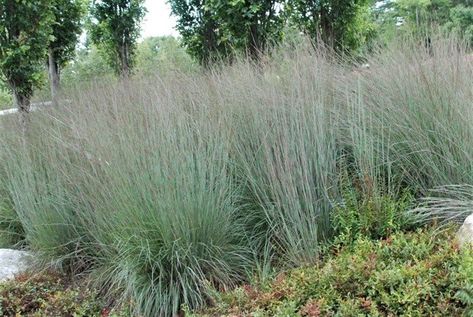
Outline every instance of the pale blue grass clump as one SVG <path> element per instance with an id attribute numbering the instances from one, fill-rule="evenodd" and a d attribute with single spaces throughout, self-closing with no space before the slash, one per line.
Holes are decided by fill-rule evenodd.
<path id="1" fill-rule="evenodd" d="M 333 209 L 347 204 L 344 197 L 353 196 L 360 206 L 370 206 L 387 194 L 392 205 L 407 193 L 416 197 L 427 196 L 433 187 L 457 184 L 473 185 L 473 107 L 473 59 L 468 59 L 466 47 L 452 40 L 434 40 L 432 53 L 413 44 L 382 50 L 368 57 L 369 69 L 360 69 L 322 49 L 313 50 L 310 45 L 282 51 L 267 58 L 259 65 L 243 60 L 198 74 L 162 74 L 154 78 L 136 79 L 121 83 L 102 83 L 96 87 L 83 87 L 67 94 L 72 102 L 53 109 L 32 113 L 26 139 L 21 134 L 14 117 L 0 117 L 0 232 L 8 232 L 11 243 L 22 243 L 39 254 L 44 261 L 72 273 L 87 273 L 110 297 L 122 302 L 131 300 L 135 315 L 170 316 L 185 306 L 198 308 L 209 304 L 211 289 L 227 289 L 252 278 L 284 267 L 311 264 L 319 259 L 320 251 L 333 237 Z M 424 219 L 456 217 L 461 211 L 431 202 L 422 201 L 426 209 L 416 210 Z"/>
<path id="2" fill-rule="evenodd" d="M 406 187 L 424 194 L 433 187 L 454 184 L 473 183 L 473 110 L 472 106 L 473 94 L 473 60 L 466 47 L 454 40 L 448 39 L 438 39 L 434 41 L 432 51 L 414 45 L 408 41 L 402 48 L 394 47 L 371 57 L 369 70 L 357 74 L 350 84 L 356 87 L 356 96 L 350 100 L 352 112 L 346 120 L 349 133 L 356 136 L 349 139 L 354 147 L 354 152 L 366 157 L 358 161 L 372 161 L 369 165 L 384 172 L 384 180 L 389 183 L 390 190 L 397 190 L 401 187 Z"/>

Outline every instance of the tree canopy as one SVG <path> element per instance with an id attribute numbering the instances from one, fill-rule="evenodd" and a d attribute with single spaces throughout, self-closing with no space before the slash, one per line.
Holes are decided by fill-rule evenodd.
<path id="1" fill-rule="evenodd" d="M 158 37 L 149 37 L 145 39 L 137 45 L 136 62 L 136 71 L 143 74 L 152 74 L 157 71 L 158 73 L 172 71 L 191 71 L 195 69 L 196 64 L 186 52 L 185 49 L 177 39 L 171 36 L 162 36 Z"/>
<path id="2" fill-rule="evenodd" d="M 285 22 L 282 9 L 285 1 L 273 0 L 263 0 L 257 1 L 235 0 L 231 1 L 221 0 L 209 0 L 207 8 L 216 18 L 222 36 L 220 40 L 227 42 L 233 48 L 244 50 L 253 58 L 264 52 L 268 45 L 272 42 L 277 43 L 282 37 L 282 31 Z"/>
<path id="3" fill-rule="evenodd" d="M 183 43 L 186 47 L 190 55 L 196 59 L 203 65 L 209 65 L 212 60 L 222 56 L 228 55 L 231 49 L 223 39 L 223 33 L 218 24 L 217 18 L 213 12 L 209 8 L 210 0 L 169 0 L 171 6 L 172 12 L 177 18 L 177 23 L 176 27 L 182 37 Z"/>
<path id="4" fill-rule="evenodd" d="M 256 57 L 267 49 L 270 44 L 278 44 L 284 37 L 284 32 L 290 23 L 315 41 L 322 41 L 336 49 L 349 50 L 356 48 L 366 43 L 368 38 L 374 35 L 374 25 L 370 11 L 373 0 L 336 1 L 332 0 L 234 0 L 230 1 L 218 0 L 170 0 L 173 14 L 177 16 L 178 20 L 177 27 L 190 54 L 199 59 L 205 65 L 211 54 L 226 57 L 235 50 L 244 52 L 252 57 Z"/>
<path id="5" fill-rule="evenodd" d="M 82 32 L 82 20 L 86 12 L 86 0 L 54 0 L 54 3 L 51 7 L 54 17 L 54 21 L 52 25 L 52 34 L 53 38 L 49 46 L 53 50 L 54 58 L 59 67 L 64 67 L 66 63 L 73 59 L 75 55 L 76 47 L 79 37 Z"/>
<path id="6" fill-rule="evenodd" d="M 59 88 L 60 70 L 70 61 L 74 58 L 79 37 L 82 32 L 82 21 L 86 11 L 86 4 L 85 0 L 53 0 L 51 8 L 54 19 L 52 26 L 52 39 L 49 44 L 48 55 L 49 74 L 51 86 L 51 95 L 54 100 Z"/>
<path id="7" fill-rule="evenodd" d="M 0 0 L 0 71 L 2 76 L 13 93 L 16 103 L 20 110 L 28 113 L 30 100 L 34 90 L 41 82 L 44 59 L 49 44 L 52 39 L 52 32 L 51 25 L 54 18 L 50 8 L 51 0 L 31 0 L 27 1 L 9 0 Z"/>
<path id="8" fill-rule="evenodd" d="M 92 3 L 91 9 L 90 32 L 92 41 L 100 48 L 110 65 L 120 76 L 129 76 L 133 67 L 136 45 L 137 40 L 140 34 L 140 24 L 146 12 L 144 5 L 144 0 L 97 0 Z"/>
<path id="9" fill-rule="evenodd" d="M 460 4 L 456 6 L 451 10 L 450 15 L 450 21 L 445 25 L 449 29 L 462 34 L 469 43 L 473 44 L 473 1 L 470 1 L 470 4 L 468 6 L 465 4 Z"/>
<path id="10" fill-rule="evenodd" d="M 283 14 L 281 0 L 264 0 L 258 1 L 236 0 L 231 1 L 217 0 L 170 0 L 173 15 L 177 16 L 177 27 L 190 54 L 198 59 L 202 65 L 206 65 L 213 59 L 228 58 L 232 56 L 235 50 L 243 51 L 254 59 L 267 48 L 268 44 L 277 42 L 281 39 L 285 20 Z"/>
<path id="11" fill-rule="evenodd" d="M 388 39 L 394 36 L 394 31 L 406 32 L 422 36 L 426 36 L 433 29 L 442 30 L 448 32 L 452 32 L 463 37 L 471 43 L 473 43 L 473 0 L 386 0 L 378 2 L 377 13 L 381 36 Z"/>
<path id="12" fill-rule="evenodd" d="M 354 49 L 366 43 L 368 37 L 372 36 L 374 31 L 374 26 L 370 18 L 370 10 L 373 4 L 373 0 L 355 0 L 351 1 L 327 0 L 290 0 L 288 6 L 290 19 L 306 34 L 314 41 L 321 41 L 325 44 L 340 51 L 346 51 Z"/>

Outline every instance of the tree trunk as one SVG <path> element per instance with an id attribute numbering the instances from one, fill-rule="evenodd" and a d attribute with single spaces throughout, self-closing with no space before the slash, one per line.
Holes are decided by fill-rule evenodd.
<path id="1" fill-rule="evenodd" d="M 203 45 L 203 53 L 201 57 L 200 63 L 207 69 L 211 66 L 212 60 L 216 57 L 217 51 L 217 41 L 215 31 L 215 24 L 211 17 L 205 16 L 206 21 L 204 27 L 203 38 L 204 36 Z"/>
<path id="2" fill-rule="evenodd" d="M 120 77 L 124 78 L 128 78 L 131 74 L 130 62 L 129 53 L 129 49 L 127 44 L 124 40 L 125 44 L 123 42 L 119 49 L 120 67 Z"/>
<path id="3" fill-rule="evenodd" d="M 320 11 L 320 28 L 321 38 L 325 45 L 331 48 L 335 48 L 336 42 L 335 44 L 336 39 L 334 37 L 333 31 L 332 22 L 329 15 L 328 10 L 324 5 L 322 5 Z"/>
<path id="4" fill-rule="evenodd" d="M 17 106 L 18 112 L 20 129 L 22 134 L 23 140 L 26 141 L 26 137 L 29 125 L 30 100 L 31 99 L 23 94 L 22 94 L 15 89 L 13 89 L 13 93 L 15 105 L 16 108 Z"/>
<path id="5" fill-rule="evenodd" d="M 50 47 L 48 54 L 48 64 L 49 74 L 50 86 L 52 102 L 52 105 L 55 106 L 57 105 L 57 95 L 60 88 L 60 83 L 59 68 L 55 59 L 53 51 Z"/>
<path id="6" fill-rule="evenodd" d="M 257 60 L 261 57 L 261 54 L 263 49 L 259 33 L 258 25 L 258 21 L 256 20 L 251 24 L 250 29 L 249 50 L 249 54 L 252 59 Z"/>

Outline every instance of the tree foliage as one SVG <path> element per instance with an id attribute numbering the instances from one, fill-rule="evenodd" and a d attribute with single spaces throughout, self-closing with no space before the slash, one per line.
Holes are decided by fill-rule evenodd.
<path id="1" fill-rule="evenodd" d="M 13 93 L 20 110 L 29 111 L 29 101 L 33 93 L 34 88 L 40 84 L 41 80 L 44 60 L 49 43 L 51 39 L 51 23 L 54 19 L 50 9 L 50 0 L 0 0 L 0 70 L 2 76 Z"/>
<path id="2" fill-rule="evenodd" d="M 252 57 L 256 57 L 267 48 L 269 43 L 276 42 L 282 38 L 282 31 L 285 21 L 282 13 L 283 1 L 275 0 L 234 0 L 230 1 L 222 0 L 170 0 L 173 14 L 177 16 L 178 20 L 177 27 L 190 54 L 198 59 L 200 63 L 206 65 L 213 59 L 231 57 L 235 50 L 246 52 Z"/>
<path id="3" fill-rule="evenodd" d="M 140 33 L 140 24 L 146 12 L 144 5 L 144 0 L 97 0 L 93 2 L 91 9 L 91 19 L 90 28 L 92 41 L 100 48 L 111 67 L 121 76 L 128 76 L 132 71 L 136 47 L 136 43 Z"/>
<path id="4" fill-rule="evenodd" d="M 136 69 L 138 73 L 147 74 L 153 74 L 157 72 L 161 73 L 166 72 L 173 71 L 188 72 L 196 69 L 196 64 L 185 50 L 182 46 L 179 40 L 171 36 L 163 36 L 159 37 L 150 37 L 146 38 L 137 46 L 136 63 Z"/>
<path id="5" fill-rule="evenodd" d="M 428 36 L 429 32 L 434 28 L 457 34 L 463 36 L 471 43 L 473 43 L 473 0 L 387 0 L 381 1 L 378 9 L 379 13 L 379 17 L 378 21 L 381 29 L 385 36 L 390 37 L 394 31 L 407 32 L 415 35 Z"/>
<path id="6" fill-rule="evenodd" d="M 234 0 L 230 1 L 224 0 L 209 0 L 208 10 L 214 13 L 217 18 L 219 27 L 223 30 L 221 40 L 229 43 L 232 47 L 241 49 L 248 52 L 250 56 L 256 57 L 266 49 L 271 42 L 276 42 L 282 38 L 282 32 L 285 20 L 282 9 L 286 1 L 274 0 L 261 0 L 257 1 L 251 0 Z"/>
<path id="7" fill-rule="evenodd" d="M 371 22 L 369 11 L 374 1 L 368 0 L 354 0 L 350 1 L 340 0 L 289 0 L 289 7 L 291 20 L 306 34 L 314 41 L 320 41 L 329 46 L 339 50 L 345 51 L 357 48 L 366 42 L 368 37 L 372 36 L 374 30 L 374 26 Z"/>
<path id="8" fill-rule="evenodd" d="M 273 43 L 279 43 L 284 37 L 284 31 L 289 21 L 315 41 L 320 40 L 338 49 L 348 50 L 356 48 L 367 42 L 368 38 L 374 34 L 374 24 L 371 18 L 370 10 L 373 0 L 356 0 L 350 1 L 328 0 L 212 0 L 170 0 L 173 12 L 178 18 L 178 28 L 190 53 L 205 64 L 211 54 L 229 56 L 228 52 L 234 49 L 245 52 L 252 57 L 256 57 Z"/>
<path id="9" fill-rule="evenodd" d="M 76 45 L 82 30 L 82 20 L 84 16 L 86 8 L 86 4 L 84 0 L 54 0 L 51 7 L 54 18 L 54 22 L 52 25 L 52 40 L 49 45 L 48 54 L 48 64 L 52 99 L 55 104 L 56 96 L 59 89 L 60 81 L 60 71 L 67 63 L 74 58 Z"/>
<path id="10" fill-rule="evenodd" d="M 148 75 L 163 74 L 173 72 L 188 73 L 198 69 L 198 66 L 195 62 L 182 46 L 179 40 L 171 36 L 165 36 L 161 37 L 149 37 L 137 44 L 135 65 L 134 72 L 138 75 Z M 99 80 L 104 81 L 114 81 L 114 71 L 106 62 L 102 55 L 94 44 L 86 43 L 85 47 L 78 48 L 74 63 L 69 63 L 64 69 L 61 74 L 62 86 L 69 88 Z"/>
<path id="11" fill-rule="evenodd" d="M 182 37 L 183 44 L 187 47 L 189 54 L 196 59 L 203 65 L 209 65 L 210 62 L 220 56 L 228 55 L 230 49 L 225 41 L 222 41 L 222 30 L 218 27 L 217 18 L 213 12 L 209 8 L 210 0 L 169 0 L 171 6 L 172 12 L 177 18 L 177 29 Z"/>
<path id="12" fill-rule="evenodd" d="M 53 40 L 51 41 L 49 47 L 53 50 L 54 58 L 60 68 L 64 67 L 66 63 L 73 59 L 75 55 L 75 50 L 78 39 L 82 31 L 82 20 L 86 12 L 86 4 L 84 0 L 55 0 L 52 9 L 54 16 L 54 22 L 52 25 L 52 30 Z"/>
<path id="13" fill-rule="evenodd" d="M 62 85 L 66 87 L 73 87 L 88 82 L 94 81 L 99 78 L 102 80 L 111 80 L 114 76 L 114 71 L 106 61 L 96 46 L 92 44 L 82 48 L 78 49 L 73 63 L 68 64 L 64 69 L 61 76 L 62 78 Z"/>
<path id="14" fill-rule="evenodd" d="M 473 1 L 463 1 L 466 3 L 461 3 L 452 8 L 450 12 L 449 21 L 445 25 L 446 29 L 453 32 L 457 33 L 463 36 L 469 43 L 473 45 Z"/>

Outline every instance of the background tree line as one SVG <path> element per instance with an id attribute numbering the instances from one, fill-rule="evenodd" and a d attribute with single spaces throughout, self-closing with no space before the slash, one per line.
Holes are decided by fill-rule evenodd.
<path id="1" fill-rule="evenodd" d="M 60 75 L 63 68 L 74 59 L 79 38 L 85 26 L 91 39 L 106 59 L 110 66 L 121 76 L 128 76 L 131 72 L 132 64 L 137 40 L 139 36 L 140 23 L 146 11 L 143 5 L 144 0 L 95 0 L 91 1 L 83 0 L 1 0 L 0 5 L 0 69 L 2 80 L 14 97 L 14 103 L 22 113 L 30 112 L 30 101 L 35 88 L 40 86 L 45 64 L 48 68 L 53 104 L 60 84 Z"/>
<path id="2" fill-rule="evenodd" d="M 229 58 L 237 51 L 243 51 L 253 58 L 257 58 L 260 53 L 264 53 L 270 47 L 295 34 L 303 34 L 311 39 L 316 45 L 322 43 L 340 53 L 353 53 L 364 49 L 374 41 L 388 41 L 399 33 L 409 33 L 424 36 L 434 28 L 457 33 L 465 37 L 468 41 L 473 42 L 473 2 L 469 0 L 353 0 L 349 1 L 329 0 L 171 0 L 172 11 L 178 18 L 177 28 L 190 54 L 204 65 L 213 59 Z"/>
<path id="3" fill-rule="evenodd" d="M 473 43 L 473 0 L 353 0 L 349 1 L 335 0 L 169 0 L 172 12 L 178 18 L 176 27 L 180 34 L 180 39 L 164 38 L 154 38 L 138 43 L 141 22 L 146 12 L 143 0 L 0 0 L 0 73 L 1 79 L 0 91 L 9 91 L 18 109 L 27 114 L 33 92 L 44 83 L 45 64 L 48 70 L 51 96 L 54 102 L 63 76 L 76 81 L 81 75 L 87 79 L 97 75 L 114 73 L 119 77 L 128 77 L 136 68 L 146 73 L 159 69 L 166 59 L 173 59 L 173 63 L 191 70 L 194 66 L 181 48 L 181 44 L 196 62 L 207 68 L 215 60 L 230 60 L 237 54 L 244 54 L 256 60 L 273 46 L 287 39 L 302 36 L 309 37 L 315 45 L 323 44 L 342 54 L 364 51 L 374 41 L 387 42 L 401 32 L 424 36 L 434 27 L 442 30 L 459 34 Z M 79 40 L 84 31 L 87 35 L 85 42 L 78 48 Z M 0 93 L 0 102 L 5 102 L 9 99 L 4 93 Z"/>

